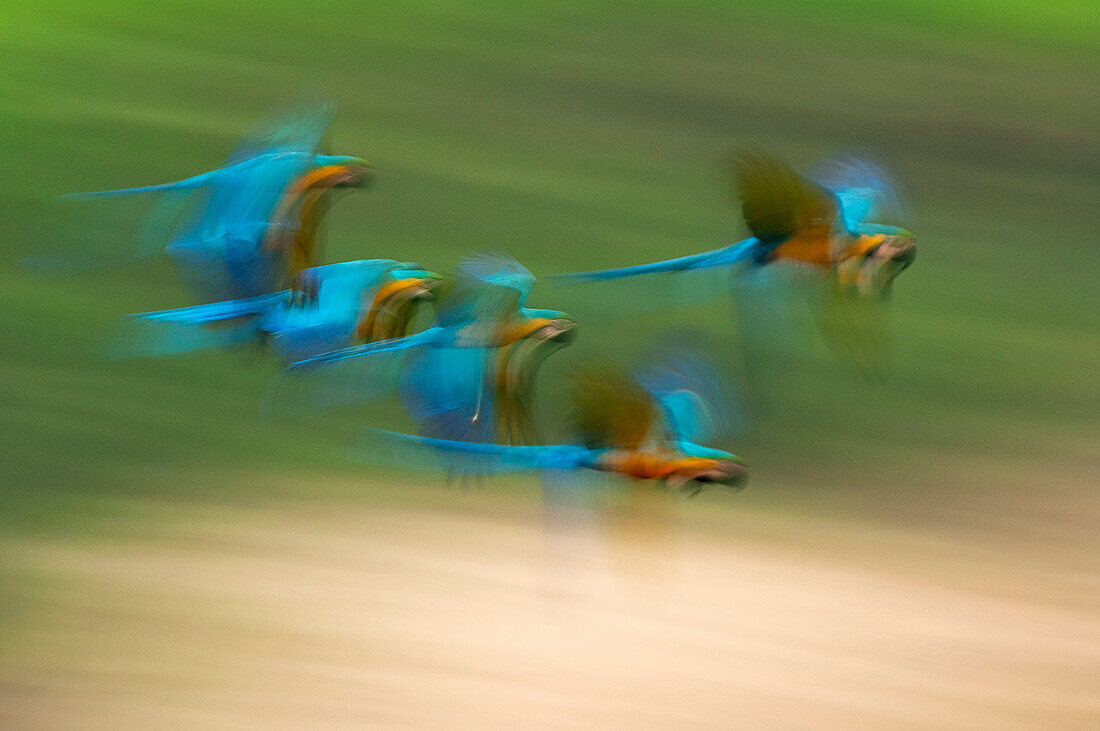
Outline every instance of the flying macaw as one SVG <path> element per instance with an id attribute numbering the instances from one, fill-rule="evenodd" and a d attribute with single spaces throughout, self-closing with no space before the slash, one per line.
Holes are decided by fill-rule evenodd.
<path id="1" fill-rule="evenodd" d="M 69 197 L 86 200 L 154 193 L 161 194 L 147 220 L 143 234 L 143 248 L 150 254 L 168 237 L 166 251 L 178 265 L 186 281 L 207 300 L 247 299 L 285 288 L 295 274 L 314 265 L 316 228 L 336 191 L 368 184 L 374 174 L 369 164 L 357 157 L 321 154 L 320 145 L 333 116 L 330 109 L 322 105 L 285 117 L 246 136 L 221 168 L 175 182 L 116 190 L 74 194 Z"/>
<path id="2" fill-rule="evenodd" d="M 677 340 L 675 349 L 632 377 L 608 366 L 591 366 L 575 372 L 572 384 L 574 439 L 567 443 L 524 446 L 453 439 L 369 429 L 352 449 L 352 458 L 370 465 L 407 470 L 443 470 L 449 478 L 522 473 L 536 473 L 540 479 L 547 564 L 553 573 L 581 566 L 587 572 L 609 559 L 618 571 L 638 572 L 646 579 L 661 574 L 666 560 L 676 557 L 679 507 L 670 492 L 693 496 L 708 488 L 741 490 L 748 476 L 745 462 L 730 452 L 703 444 L 729 438 L 734 428 L 732 394 L 714 366 L 716 362 Z"/>
<path id="3" fill-rule="evenodd" d="M 284 362 L 292 362 L 359 343 L 385 341 L 405 336 L 419 304 L 432 298 L 432 291 L 441 278 L 417 265 L 383 259 L 344 262 L 309 268 L 299 273 L 291 289 L 249 298 L 129 316 L 124 337 L 119 337 L 112 354 L 117 357 L 175 354 L 210 347 L 250 341 L 265 342 Z"/>
<path id="4" fill-rule="evenodd" d="M 708 384 L 684 378 L 689 368 L 664 368 L 632 378 L 610 367 L 587 368 L 575 375 L 573 387 L 574 425 L 578 443 L 549 445 L 509 445 L 413 435 L 372 429 L 357 456 L 366 461 L 402 462 L 409 467 L 424 466 L 426 457 L 433 454 L 449 472 L 482 473 L 533 471 L 551 475 L 582 470 L 619 474 L 641 481 L 653 482 L 694 495 L 706 487 L 715 486 L 740 489 L 748 473 L 745 462 L 732 453 L 697 443 L 714 437 L 721 416 L 712 404 L 717 391 Z"/>
<path id="5" fill-rule="evenodd" d="M 362 402 L 398 390 L 405 409 L 423 435 L 490 442 L 500 436 L 515 443 L 536 439 L 533 391 L 537 369 L 549 355 L 573 341 L 576 324 L 560 311 L 526 307 L 526 298 L 536 282 L 532 273 L 511 258 L 482 256 L 463 261 L 437 301 L 434 325 L 414 335 L 327 352 L 292 364 L 285 378 L 278 379 L 269 402 L 278 410 L 285 409 L 287 393 L 304 389 L 308 408 Z"/>
<path id="6" fill-rule="evenodd" d="M 793 264 L 800 270 L 821 273 L 823 288 L 805 287 L 828 342 L 863 371 L 882 371 L 887 329 L 882 301 L 898 274 L 912 264 L 916 251 L 915 236 L 905 229 L 869 220 L 896 208 L 896 197 L 882 172 L 855 159 L 830 161 L 808 178 L 781 162 L 765 154 L 746 154 L 732 160 L 731 175 L 751 237 L 724 248 L 660 262 L 616 269 L 559 275 L 553 279 L 566 284 L 619 282 L 631 285 L 616 298 L 603 289 L 604 297 L 626 308 L 642 294 L 646 305 L 660 301 L 663 285 L 674 283 L 677 301 L 691 301 L 724 292 L 740 293 L 736 279 L 726 272 L 758 272 L 777 263 Z M 601 302 L 601 312 L 609 309 Z"/>
<path id="7" fill-rule="evenodd" d="M 760 266 L 782 261 L 808 264 L 833 273 L 841 286 L 866 294 L 884 293 L 897 275 L 914 261 L 916 246 L 914 235 L 904 229 L 867 220 L 891 204 L 893 195 L 881 174 L 869 165 L 856 160 L 836 161 L 822 168 L 815 180 L 800 175 L 787 165 L 765 154 L 746 154 L 733 159 L 731 171 L 741 204 L 741 211 L 752 236 L 725 248 L 659 262 L 622 268 L 559 275 L 555 278 L 567 282 L 594 282 L 651 274 L 697 271 L 745 263 Z"/>

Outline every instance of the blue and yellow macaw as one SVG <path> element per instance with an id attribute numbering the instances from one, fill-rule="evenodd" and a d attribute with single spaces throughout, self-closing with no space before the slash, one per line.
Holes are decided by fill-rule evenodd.
<path id="1" fill-rule="evenodd" d="M 807 296 L 829 345 L 850 363 L 865 373 L 882 373 L 888 362 L 889 330 L 883 301 L 897 275 L 912 264 L 917 249 L 913 235 L 903 228 L 870 221 L 897 205 L 885 176 L 875 168 L 857 160 L 833 161 L 821 167 L 812 177 L 804 177 L 780 161 L 763 154 L 746 154 L 732 160 L 731 173 L 743 217 L 752 236 L 732 245 L 712 251 L 638 266 L 561 275 L 555 279 L 566 284 L 594 283 L 603 295 L 595 317 L 608 312 L 607 300 L 628 311 L 642 296 L 641 308 L 665 303 L 670 294 L 677 305 L 727 292 L 739 295 L 750 289 L 731 274 L 766 274 L 774 264 L 792 265 L 798 274 L 815 273 L 823 276 L 798 277 L 799 287 Z M 756 295 L 751 295 L 744 314 L 760 308 Z M 753 329 L 745 319 L 741 328 L 743 334 Z M 770 327 L 761 332 L 769 338 Z"/>
<path id="2" fill-rule="evenodd" d="M 432 454 L 449 473 L 483 474 L 500 472 L 531 471 L 553 474 L 583 470 L 617 474 L 696 494 L 709 485 L 740 489 L 748 473 L 744 461 L 730 452 L 705 446 L 697 442 L 711 438 L 717 430 L 718 412 L 710 406 L 716 390 L 684 378 L 684 370 L 666 369 L 633 379 L 609 367 L 583 369 L 575 376 L 573 385 L 574 421 L 577 443 L 570 444 L 518 446 L 371 430 L 357 456 L 366 461 L 402 462 L 408 467 L 423 466 Z"/>
<path id="3" fill-rule="evenodd" d="M 336 263 L 306 269 L 298 274 L 291 289 L 249 298 L 128 316 L 124 337 L 118 337 L 112 355 L 121 357 L 177 354 L 205 348 L 252 341 L 266 343 L 284 362 L 293 362 L 360 343 L 386 341 L 405 336 L 418 305 L 432 298 L 432 291 L 441 278 L 417 265 L 383 258 Z"/>
<path id="4" fill-rule="evenodd" d="M 320 145 L 333 115 L 328 107 L 314 107 L 276 121 L 245 137 L 221 168 L 175 182 L 125 189 L 75 194 L 70 197 L 87 200 L 152 193 L 161 194 L 145 225 L 143 249 L 150 250 L 169 238 L 166 251 L 179 266 L 186 281 L 206 300 L 248 299 L 284 289 L 295 274 L 314 265 L 316 229 L 335 191 L 367 185 L 374 174 L 368 163 L 358 157 L 321 154 Z"/>
<path id="5" fill-rule="evenodd" d="M 305 390 L 305 409 L 366 401 L 397 389 L 406 410 L 422 434 L 433 437 L 492 442 L 499 436 L 515 443 L 536 439 L 533 394 L 536 371 L 549 355 L 568 344 L 574 338 L 575 324 L 563 312 L 526 307 L 526 299 L 536 281 L 529 271 L 516 261 L 502 257 L 475 257 L 462 263 L 438 300 L 434 325 L 410 336 L 328 352 L 290 365 L 288 376 L 278 380 L 269 402 L 278 410 L 286 409 L 296 391 Z"/>
<path id="6" fill-rule="evenodd" d="M 598 282 L 642 275 L 690 272 L 744 264 L 762 266 L 777 262 L 805 263 L 831 273 L 840 287 L 864 294 L 883 294 L 899 273 L 912 263 L 916 250 L 915 237 L 906 229 L 868 221 L 891 204 L 893 196 L 883 176 L 874 168 L 857 160 L 837 161 L 823 167 L 814 180 L 798 174 L 791 167 L 765 154 L 744 154 L 732 160 L 731 171 L 745 221 L 753 236 L 729 246 L 698 254 L 637 266 L 560 275 L 556 279 L 567 282 Z"/>

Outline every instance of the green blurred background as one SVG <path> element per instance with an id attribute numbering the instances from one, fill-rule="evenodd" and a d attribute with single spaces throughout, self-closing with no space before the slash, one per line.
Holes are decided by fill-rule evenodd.
<path id="1" fill-rule="evenodd" d="M 405 491 L 397 477 L 346 462 L 344 445 L 357 426 L 354 414 L 270 426 L 257 420 L 256 401 L 275 367 L 249 354 L 219 353 L 156 361 L 108 363 L 95 354 L 111 323 L 123 313 L 179 306 L 189 299 L 163 258 L 111 271 L 52 276 L 20 270 L 19 258 L 43 252 L 128 252 L 137 233 L 138 214 L 107 222 L 58 212 L 59 193 L 165 182 L 216 167 L 256 118 L 306 99 L 333 99 L 340 108 L 329 138 L 333 151 L 369 158 L 380 176 L 373 190 L 345 198 L 330 212 L 326 259 L 397 257 L 446 271 L 470 249 L 511 252 L 539 275 L 649 261 L 722 246 L 743 235 L 718 164 L 732 148 L 763 146 L 803 169 L 836 150 L 868 154 L 899 179 L 920 245 L 917 264 L 900 279 L 894 296 L 895 369 L 889 378 L 870 382 L 835 361 L 811 326 L 802 344 L 777 354 L 765 410 L 733 448 L 753 467 L 752 488 L 733 501 L 707 496 L 706 508 L 817 511 L 877 520 L 918 519 L 938 526 L 995 520 L 1010 490 L 1056 505 L 1064 485 L 1095 481 L 1098 469 L 1100 340 L 1097 221 L 1100 24 L 1094 4 L 1073 2 L 577 3 L 117 2 L 3 2 L 0 169 L 0 298 L 0 521 L 6 531 L 79 531 L 116 518 L 118 496 L 243 501 L 348 490 L 351 497 Z M 576 349 L 555 359 L 638 349 L 651 333 L 689 316 L 672 314 L 621 325 L 590 324 Z M 689 317 L 717 335 L 730 332 L 730 305 L 719 302 Z M 495 480 L 486 490 L 534 495 L 530 481 Z M 533 304 L 570 307 L 541 286 Z"/>
<path id="2" fill-rule="evenodd" d="M 118 1 L 0 0 L 0 609 L 0 726 L 62 727 L 405 725 L 728 727 L 731 718 L 751 727 L 1096 727 L 1100 444 L 1100 138 L 1100 16 L 1095 2 L 928 0 L 765 3 Z M 217 166 L 257 118 L 314 98 L 338 103 L 331 150 L 366 157 L 379 171 L 375 187 L 340 201 L 328 215 L 326 260 L 393 256 L 446 272 L 469 250 L 511 252 L 538 275 L 650 261 L 720 247 L 744 236 L 719 163 L 731 149 L 762 146 L 803 170 L 835 151 L 868 155 L 898 179 L 920 250 L 891 300 L 894 370 L 869 380 L 832 356 L 806 307 L 780 308 L 748 352 L 734 348 L 735 312 L 724 298 L 693 309 L 582 323 L 580 341 L 548 362 L 540 385 L 551 399 L 571 362 L 603 354 L 626 360 L 674 325 L 707 331 L 741 374 L 748 358 L 765 374 L 746 395 L 752 423 L 730 445 L 752 468 L 748 490 L 658 503 L 634 525 L 608 522 L 609 550 L 582 542 L 575 563 L 548 567 L 558 535 L 542 532 L 536 479 L 497 476 L 474 490 L 348 462 L 347 443 L 367 418 L 360 411 L 264 424 L 256 404 L 277 366 L 257 353 L 210 353 L 156 361 L 104 362 L 96 353 L 121 315 L 190 303 L 163 257 L 112 270 L 52 275 L 20 268 L 26 255 L 128 253 L 137 238 L 141 205 L 62 205 L 59 194 L 176 180 Z M 531 304 L 581 311 L 582 295 L 541 286 Z"/>

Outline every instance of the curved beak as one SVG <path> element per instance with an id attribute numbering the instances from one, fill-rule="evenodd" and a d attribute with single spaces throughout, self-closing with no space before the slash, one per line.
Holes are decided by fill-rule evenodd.
<path id="1" fill-rule="evenodd" d="M 730 459 L 708 460 L 707 464 L 687 470 L 679 470 L 669 475 L 666 479 L 666 484 L 673 489 L 682 489 L 693 497 L 707 487 L 719 486 L 741 490 L 748 475 L 748 469 L 744 462 L 736 457 Z"/>
<path id="2" fill-rule="evenodd" d="M 549 323 L 538 331 L 533 335 L 536 339 L 553 342 L 564 346 L 570 344 L 575 340 L 577 333 L 577 327 L 576 323 L 568 319 L 555 319 L 549 321 Z"/>
<path id="3" fill-rule="evenodd" d="M 343 170 L 343 177 L 334 184 L 340 187 L 366 187 L 373 183 L 375 176 L 375 168 L 365 160 L 358 158 L 350 158 L 341 162 L 340 166 Z"/>

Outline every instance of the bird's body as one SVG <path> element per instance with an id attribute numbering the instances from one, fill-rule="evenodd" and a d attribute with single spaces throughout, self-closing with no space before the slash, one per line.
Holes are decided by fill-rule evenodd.
<path id="1" fill-rule="evenodd" d="M 562 312 L 525 307 L 526 298 L 535 278 L 517 262 L 499 257 L 482 257 L 465 261 L 452 280 L 439 288 L 434 325 L 420 332 L 390 340 L 334 350 L 291 364 L 293 379 L 283 378 L 280 383 L 294 385 L 312 394 L 306 401 L 325 406 L 368 400 L 397 389 L 404 407 L 423 436 L 490 443 L 500 435 L 510 442 L 523 443 L 537 440 L 533 393 L 537 370 L 546 357 L 570 342 L 576 325 Z"/>
<path id="2" fill-rule="evenodd" d="M 854 160 L 834 165 L 840 172 L 822 176 L 827 182 L 819 183 L 799 175 L 779 161 L 764 155 L 746 155 L 734 161 L 733 174 L 745 222 L 753 235 L 734 244 L 698 254 L 636 266 L 561 275 L 557 278 L 567 282 L 594 282 L 653 274 L 681 273 L 743 264 L 762 266 L 778 262 L 805 264 L 832 273 L 842 285 L 858 286 L 861 292 L 884 291 L 896 275 L 913 261 L 916 243 L 910 231 L 866 220 L 892 196 L 879 177 L 872 174 L 869 166 Z M 874 276 L 885 268 L 884 276 Z"/>
<path id="3" fill-rule="evenodd" d="M 203 345 L 202 333 L 213 333 L 210 345 L 220 344 L 218 334 L 235 333 L 237 342 L 253 339 L 265 342 L 284 362 L 292 362 L 366 341 L 388 340 L 405 336 L 415 305 L 429 298 L 438 277 L 416 265 L 383 259 L 344 262 L 311 268 L 299 273 L 293 289 L 255 297 L 178 309 L 132 315 L 128 319 L 131 337 L 119 345 L 127 349 L 119 355 L 159 355 L 194 350 Z"/>
<path id="4" fill-rule="evenodd" d="M 145 226 L 142 249 L 149 252 L 163 248 L 178 266 L 184 280 L 204 300 L 246 299 L 286 288 L 295 274 L 315 264 L 315 235 L 322 216 L 336 189 L 363 186 L 373 174 L 368 163 L 356 157 L 320 154 L 319 147 L 332 116 L 326 108 L 315 108 L 279 120 L 246 137 L 221 168 L 166 184 L 75 194 L 71 198 L 89 200 L 145 194 L 158 194 Z"/>
<path id="5" fill-rule="evenodd" d="M 485 473 L 523 471 L 550 473 L 589 471 L 616 474 L 641 481 L 659 483 L 694 494 L 707 485 L 739 487 L 747 474 L 744 461 L 731 453 L 692 442 L 685 436 L 711 436 L 713 423 L 704 398 L 715 394 L 694 394 L 693 385 L 685 378 L 672 390 L 646 388 L 639 382 L 614 371 L 587 369 L 575 375 L 573 396 L 575 424 L 579 444 L 515 445 L 371 430 L 376 451 L 392 453 L 394 447 L 405 448 L 409 468 L 433 454 L 449 473 Z M 690 407 L 679 397 L 691 393 Z M 390 448 L 376 447 L 379 441 Z"/>

